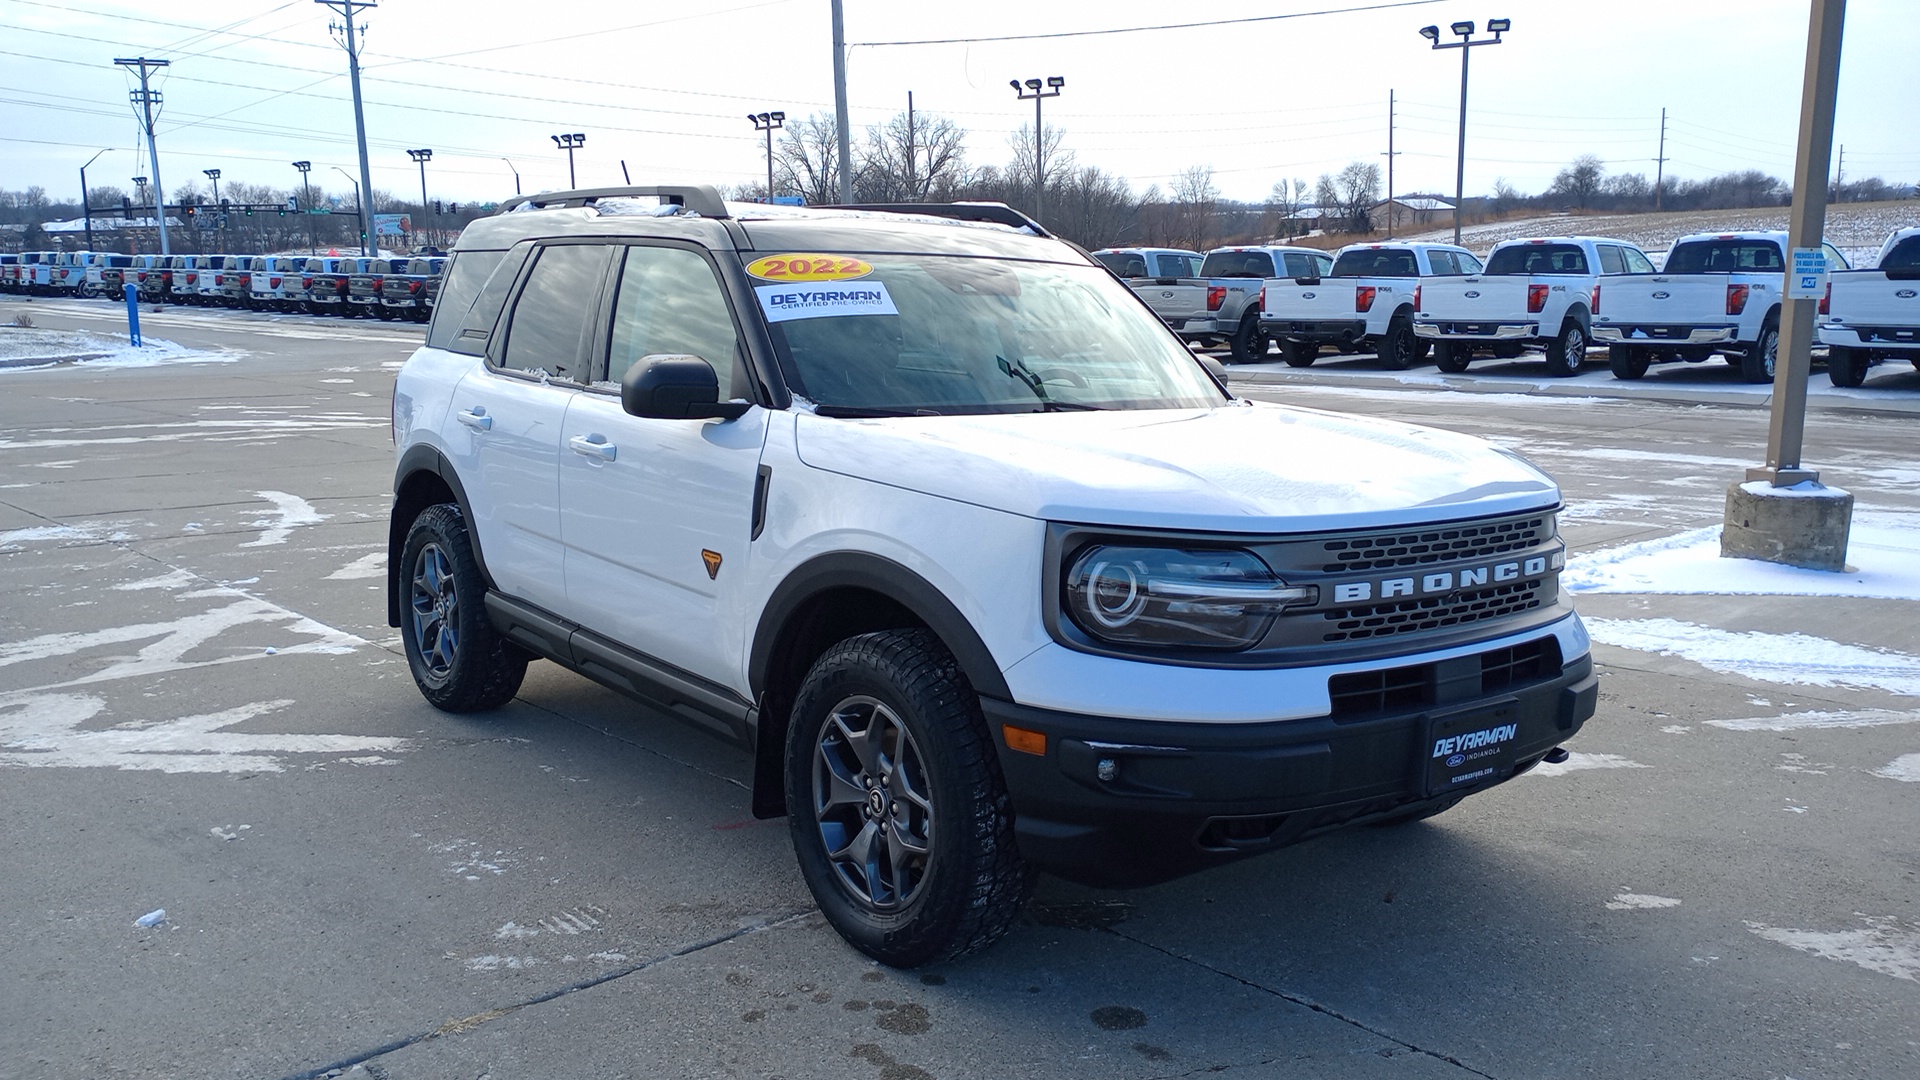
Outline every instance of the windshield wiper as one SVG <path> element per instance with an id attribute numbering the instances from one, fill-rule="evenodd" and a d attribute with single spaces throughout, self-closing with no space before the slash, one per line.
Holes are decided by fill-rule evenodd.
<path id="1" fill-rule="evenodd" d="M 1087 411 L 1113 411 L 1110 407 L 1052 399 L 1047 399 L 1042 403 L 1041 412 Z"/>
<path id="2" fill-rule="evenodd" d="M 832 418 L 877 418 L 928 415 L 943 415 L 933 410 L 917 407 L 897 407 L 893 408 L 818 404 L 813 408 L 816 415 Z"/>
<path id="3" fill-rule="evenodd" d="M 1025 366 L 1023 361 L 1009 361 L 1004 357 L 996 355 L 996 362 L 1001 371 L 1025 385 L 1043 402 L 1048 401 L 1049 397 L 1044 389 L 1042 380 Z"/>

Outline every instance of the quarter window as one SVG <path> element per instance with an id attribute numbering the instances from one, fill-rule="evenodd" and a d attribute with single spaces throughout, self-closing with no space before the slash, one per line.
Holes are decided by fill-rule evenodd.
<path id="1" fill-rule="evenodd" d="M 1621 248 L 1613 245 L 1599 245 L 1598 250 L 1603 274 L 1623 274 L 1627 272 L 1625 262 Z"/>
<path id="2" fill-rule="evenodd" d="M 1630 247 L 1621 248 L 1624 256 L 1627 268 L 1627 272 L 1637 274 L 1650 274 L 1656 272 L 1650 260 L 1638 249 Z"/>
<path id="3" fill-rule="evenodd" d="M 542 249 L 512 310 L 502 365 L 506 369 L 572 380 L 580 380 L 579 360 L 582 334 L 597 303 L 608 249 L 597 245 L 560 245 Z"/>
<path id="4" fill-rule="evenodd" d="M 729 396 L 744 396 L 736 384 L 737 335 L 724 292 L 707 260 L 692 251 L 676 248 L 635 246 L 626 250 L 613 318 L 607 380 L 618 385 L 635 360 L 655 354 L 691 354 L 706 360 L 713 367 L 720 386 L 730 388 Z"/>

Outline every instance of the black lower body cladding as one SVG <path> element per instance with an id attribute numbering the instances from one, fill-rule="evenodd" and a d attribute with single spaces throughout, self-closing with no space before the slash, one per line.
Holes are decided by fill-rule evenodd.
<path id="1" fill-rule="evenodd" d="M 983 697 L 982 708 L 1000 748 L 1022 854 L 1035 867 L 1076 882 L 1112 888 L 1149 885 L 1300 841 L 1340 826 L 1417 817 L 1522 774 L 1579 730 L 1596 709 L 1597 683 L 1589 657 L 1561 667 L 1556 661 L 1536 679 L 1502 685 L 1498 692 L 1437 704 L 1402 707 L 1396 690 L 1374 699 L 1386 708 L 1364 708 L 1342 715 L 1248 724 L 1188 724 L 1114 719 L 1043 710 Z M 1021 752 L 1005 746 L 1004 725 L 1046 734 L 1045 755 Z M 1436 678 L 1418 663 L 1393 671 L 1414 682 Z"/>

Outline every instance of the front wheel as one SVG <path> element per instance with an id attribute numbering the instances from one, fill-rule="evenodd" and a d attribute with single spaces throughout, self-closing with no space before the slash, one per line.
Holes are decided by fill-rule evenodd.
<path id="1" fill-rule="evenodd" d="M 1645 376 L 1650 364 L 1650 357 L 1646 351 L 1623 345 L 1610 345 L 1609 350 L 1609 361 L 1611 370 L 1616 379 L 1629 380 L 1636 380 Z"/>
<path id="2" fill-rule="evenodd" d="M 1419 358 L 1419 350 L 1411 323 L 1403 317 L 1397 317 L 1391 320 L 1387 331 L 1380 339 L 1377 354 L 1385 366 L 1393 370 L 1408 370 Z"/>
<path id="3" fill-rule="evenodd" d="M 1256 362 L 1264 359 L 1268 345 L 1268 339 L 1259 326 L 1257 314 L 1251 314 L 1243 318 L 1236 332 L 1230 340 L 1232 359 L 1243 363 Z"/>
<path id="4" fill-rule="evenodd" d="M 1569 319 L 1545 352 L 1550 373 L 1558 377 L 1570 377 L 1578 374 L 1585 359 L 1587 344 L 1586 330 L 1575 320 Z"/>
<path id="5" fill-rule="evenodd" d="M 1462 373 L 1467 371 L 1471 356 L 1470 348 L 1450 342 L 1435 342 L 1433 350 L 1433 356 L 1437 368 L 1443 373 Z"/>
<path id="6" fill-rule="evenodd" d="M 786 791 L 791 833 L 802 874 L 826 918 L 852 946 L 885 964 L 907 968 L 946 960 L 987 946 L 1006 933 L 1030 893 L 1034 879 L 1016 848 L 1011 804 L 976 696 L 949 651 L 927 630 L 872 632 L 840 641 L 815 661 L 796 698 L 786 743 Z"/>
<path id="7" fill-rule="evenodd" d="M 486 711 L 505 705 L 519 691 L 529 657 L 497 634 L 484 609 L 485 586 L 463 515 L 454 504 L 436 504 L 423 511 L 410 528 L 401 558 L 401 635 L 411 671 L 423 696 L 435 707 L 454 713 Z"/>
<path id="8" fill-rule="evenodd" d="M 1827 367 L 1831 383 L 1836 387 L 1858 387 L 1862 385 L 1870 362 L 1868 354 L 1861 350 L 1839 347 L 1831 347 L 1827 361 Z"/>
<path id="9" fill-rule="evenodd" d="M 1779 342 L 1778 324 L 1770 317 L 1763 325 L 1758 339 L 1738 356 L 1737 363 L 1744 380 L 1749 383 L 1764 383 L 1772 381 L 1775 374 Z"/>

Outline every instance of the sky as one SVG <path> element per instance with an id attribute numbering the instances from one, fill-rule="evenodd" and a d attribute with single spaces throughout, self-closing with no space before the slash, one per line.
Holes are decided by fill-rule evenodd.
<path id="1" fill-rule="evenodd" d="M 1063 76 L 1063 92 L 1042 106 L 1077 161 L 1164 190 L 1189 166 L 1209 166 L 1224 197 L 1260 202 L 1279 179 L 1312 181 L 1355 160 L 1386 164 L 1389 94 L 1395 98 L 1394 187 L 1399 193 L 1453 191 L 1461 50 L 1432 51 L 1419 27 L 1506 16 L 1514 23 L 1501 45 L 1472 49 L 1465 190 L 1485 194 L 1499 180 L 1538 193 L 1577 155 L 1595 153 L 1611 173 L 1655 173 L 1662 107 L 1667 108 L 1666 175 L 1696 179 L 1744 168 L 1791 176 L 1808 20 L 1809 0 L 1256 0 L 1236 5 L 970 0 L 964 5 L 845 0 L 849 95 L 855 132 L 914 105 L 964 126 L 970 164 L 1006 165 L 1012 137 L 1033 120 L 1033 103 L 1017 100 L 1008 80 Z M 580 187 L 635 182 L 741 184 L 765 175 L 764 141 L 747 114 L 778 108 L 791 119 L 834 108 L 830 0 L 707 0 L 702 4 L 593 0 L 384 0 L 364 12 L 363 87 L 373 184 L 416 199 L 421 175 L 405 150 L 429 147 L 428 197 L 482 203 L 538 190 L 567 187 L 567 159 L 550 135 L 585 133 L 575 161 Z M 296 188 L 293 159 L 312 160 L 315 186 L 346 193 L 357 170 L 346 54 L 328 34 L 337 13 L 311 0 L 247 0 L 162 4 L 116 0 L 0 0 L 0 187 L 76 197 L 79 167 L 101 149 L 88 183 L 121 185 L 150 172 L 127 93 L 139 84 L 112 60 L 141 55 L 173 61 L 155 83 L 165 99 L 157 125 L 161 174 L 169 193 L 213 167 L 231 180 Z M 1854 0 L 1848 10 L 1836 129 L 1847 176 L 1920 183 L 1920 129 L 1909 110 L 1920 97 L 1920 0 Z M 1266 21 L 1123 33 L 1095 31 L 1279 15 Z M 980 39 L 1033 34 L 1069 35 L 1010 42 Z M 948 44 L 886 44 L 966 37 Z"/>

